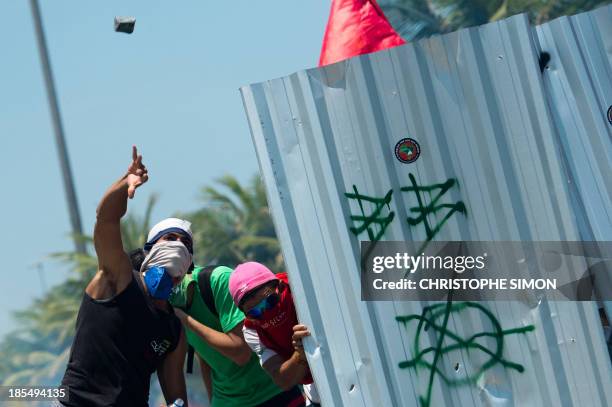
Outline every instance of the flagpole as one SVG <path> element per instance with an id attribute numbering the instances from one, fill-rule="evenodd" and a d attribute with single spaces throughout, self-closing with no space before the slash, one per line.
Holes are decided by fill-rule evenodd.
<path id="1" fill-rule="evenodd" d="M 86 246 L 81 238 L 82 232 L 81 220 L 78 207 L 76 193 L 72 176 L 59 108 L 45 37 L 42 22 L 38 0 L 30 0 L 31 10 L 38 48 L 40 58 L 47 92 L 47 96 L 53 125 L 56 145 L 62 173 L 65 196 L 68 206 L 74 242 L 77 253 L 86 254 Z"/>

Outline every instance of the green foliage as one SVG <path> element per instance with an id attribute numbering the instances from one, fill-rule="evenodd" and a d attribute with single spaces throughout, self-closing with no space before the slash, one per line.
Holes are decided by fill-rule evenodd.
<path id="1" fill-rule="evenodd" d="M 530 20 L 536 25 L 564 15 L 570 15 L 595 8 L 602 5 L 610 3 L 610 0 L 380 0 L 379 4 L 398 33 L 410 41 L 436 34 L 448 33 L 459 29 L 483 24 L 501 19 L 520 13 L 528 13 Z"/>
<path id="2" fill-rule="evenodd" d="M 33 305 L 28 309 L 14 313 L 20 328 L 8 334 L 0 344 L 0 358 L 3 362 L 0 367 L 0 379 L 3 385 L 33 384 L 42 385 L 47 385 L 57 384 L 68 359 L 69 348 L 73 338 L 76 315 L 83 292 L 84 286 L 78 279 L 71 279 L 53 288 L 41 298 L 34 301 Z"/>
<path id="3" fill-rule="evenodd" d="M 192 221 L 195 248 L 194 252 L 196 264 L 221 264 L 233 266 L 245 261 L 256 260 L 265 264 L 274 271 L 280 271 L 284 268 L 279 245 L 272 220 L 269 211 L 263 183 L 259 176 L 253 177 L 247 187 L 242 186 L 234 177 L 227 175 L 216 181 L 220 188 L 210 186 L 203 188 L 202 193 L 203 207 L 193 213 L 181 215 Z"/>

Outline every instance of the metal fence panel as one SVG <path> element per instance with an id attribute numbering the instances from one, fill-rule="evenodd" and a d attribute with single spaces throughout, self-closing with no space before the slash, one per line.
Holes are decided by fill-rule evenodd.
<path id="1" fill-rule="evenodd" d="M 560 145 L 564 152 L 574 198 L 574 205 L 581 208 L 581 233 L 587 240 L 612 240 L 612 176 L 612 151 L 610 147 L 612 127 L 607 118 L 607 112 L 612 104 L 612 29 L 610 25 L 612 18 L 612 7 L 605 7 L 589 13 L 561 18 L 536 28 L 540 48 L 551 53 L 553 58 L 544 76 L 549 101 L 554 118 Z"/>
<path id="2" fill-rule="evenodd" d="M 346 197 L 352 192 L 380 198 L 392 193 L 384 212 L 396 215 L 384 233 L 383 240 L 425 240 L 428 236 L 422 222 L 412 226 L 405 220 L 414 214 L 418 191 L 401 191 L 413 182 L 428 187 L 451 180 L 455 182 L 443 197 L 444 204 L 464 202 L 468 213 L 453 213 L 434 237 L 438 240 L 612 240 L 610 159 L 612 144 L 603 106 L 612 100 L 610 90 L 611 7 L 560 20 L 533 29 L 524 15 L 430 39 L 242 88 L 241 92 L 301 320 L 312 328 L 313 336 L 306 344 L 311 366 L 325 406 L 412 406 L 421 403 L 436 406 L 475 406 L 612 405 L 612 369 L 595 303 L 534 302 L 527 294 L 524 301 L 482 303 L 490 313 L 453 313 L 448 328 L 462 339 L 486 331 L 494 319 L 505 329 L 535 325 L 534 332 L 486 339 L 486 346 L 502 346 L 503 359 L 517 364 L 512 367 L 500 362 L 476 375 L 489 354 L 463 350 L 441 355 L 436 375 L 422 368 L 400 368 L 400 362 L 416 358 L 415 347 L 436 346 L 434 330 L 426 334 L 423 343 L 414 343 L 414 330 L 396 322 L 396 315 L 420 315 L 427 302 L 361 302 L 359 270 L 359 240 L 368 240 L 367 233 L 353 234 L 351 215 L 370 212 L 377 206 Z M 419 142 L 421 156 L 412 164 L 400 163 L 393 154 L 397 141 L 409 137 Z M 543 80 L 538 64 L 539 50 L 548 50 L 553 58 Z M 443 221 L 449 212 L 428 210 L 424 219 L 433 226 Z M 431 190 L 420 197 L 429 203 L 434 195 Z"/>

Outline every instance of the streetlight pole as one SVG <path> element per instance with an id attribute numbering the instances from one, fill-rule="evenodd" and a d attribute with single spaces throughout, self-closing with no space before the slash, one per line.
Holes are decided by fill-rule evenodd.
<path id="1" fill-rule="evenodd" d="M 79 253 L 86 253 L 86 248 L 84 242 L 78 237 L 82 235 L 81 220 L 78 207 L 75 189 L 66 146 L 54 82 L 44 33 L 38 0 L 30 0 L 31 9 L 41 63 L 47 92 L 47 96 L 50 109 L 59 159 L 62 173 L 65 195 L 68 205 L 71 224 L 76 251 Z"/>

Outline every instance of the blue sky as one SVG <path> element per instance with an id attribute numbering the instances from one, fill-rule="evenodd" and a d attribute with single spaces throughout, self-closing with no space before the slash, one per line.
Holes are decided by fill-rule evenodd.
<path id="1" fill-rule="evenodd" d="M 179 211 L 198 208 L 200 188 L 228 172 L 243 181 L 259 170 L 238 88 L 243 85 L 283 76 L 316 65 L 329 10 L 329 1 L 267 0 L 203 1 L 185 0 L 177 2 L 155 0 L 99 1 L 40 0 L 41 8 L 85 233 L 91 233 L 97 203 L 107 186 L 122 175 L 130 161 L 132 143 L 139 147 L 150 174 L 150 181 L 138 191 L 128 210 L 142 213 L 149 194 L 158 193 L 160 198 L 153 216 L 154 222 Z M 0 51 L 0 161 L 3 165 L 1 179 L 3 192 L 0 201 L 3 292 L 0 296 L 0 336 L 15 327 L 10 312 L 28 307 L 43 289 L 36 265 L 41 263 L 46 286 L 51 287 L 65 279 L 70 267 L 48 259 L 51 253 L 71 250 L 70 226 L 28 1 L 0 1 Z M 113 32 L 113 18 L 118 15 L 136 16 L 136 31 L 131 35 Z"/>

